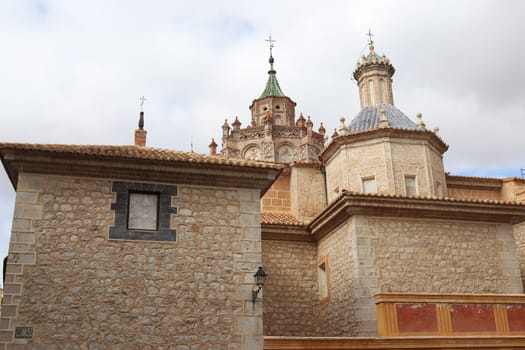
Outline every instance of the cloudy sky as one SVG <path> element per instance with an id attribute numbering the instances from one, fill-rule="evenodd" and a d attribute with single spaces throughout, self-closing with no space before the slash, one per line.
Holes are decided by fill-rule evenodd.
<path id="1" fill-rule="evenodd" d="M 525 1 L 428 1 L 198 1 L 94 1 L 48 1 L 2 0 L 0 6 L 0 142 L 103 144 L 131 144 L 139 113 L 140 96 L 145 95 L 146 127 L 150 146 L 190 151 L 192 142 L 195 152 L 207 153 L 211 138 L 220 139 L 222 122 L 238 116 L 244 126 L 250 121 L 248 106 L 263 91 L 268 71 L 268 48 L 265 40 L 270 32 L 276 41 L 274 52 L 276 73 L 283 91 L 297 103 L 297 111 L 311 116 L 316 129 L 322 120 L 330 133 L 344 115 L 348 121 L 360 110 L 357 89 L 351 75 L 358 57 L 367 51 L 367 38 L 364 34 L 372 28 L 377 53 L 386 53 L 395 67 L 394 86 L 394 104 L 412 119 L 420 111 L 428 128 L 439 127 L 441 136 L 451 146 L 445 157 L 445 169 L 453 174 L 504 177 L 520 175 L 520 168 L 525 168 L 525 72 L 520 63 L 525 56 Z M 2 170 L 0 176 L 0 257 L 6 256 L 13 210 L 14 190 Z"/>

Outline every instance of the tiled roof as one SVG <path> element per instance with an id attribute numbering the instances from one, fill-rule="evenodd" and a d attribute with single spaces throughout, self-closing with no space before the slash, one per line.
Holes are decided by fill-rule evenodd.
<path id="1" fill-rule="evenodd" d="M 0 153 L 6 150 L 16 150 L 46 152 L 61 154 L 75 154 L 89 156 L 96 156 L 112 158 L 121 158 L 143 160 L 152 160 L 172 162 L 181 162 L 199 164 L 210 164 L 262 168 L 281 169 L 284 165 L 268 162 L 256 161 L 234 158 L 227 158 L 220 156 L 213 156 L 196 153 L 171 150 L 158 148 L 142 147 L 131 145 L 124 145 L 120 146 L 110 145 L 74 145 L 52 144 L 3 143 L 0 143 Z"/>
<path id="2" fill-rule="evenodd" d="M 264 224 L 278 224 L 289 225 L 302 226 L 305 225 L 293 216 L 289 214 L 279 213 L 263 212 L 261 215 L 261 222 Z"/>
<path id="3" fill-rule="evenodd" d="M 267 97 L 285 97 L 285 96 L 281 89 L 277 80 L 275 71 L 271 70 L 270 69 L 268 80 L 266 84 L 265 88 L 259 99 Z"/>
<path id="4" fill-rule="evenodd" d="M 518 206 L 525 207 L 525 204 L 521 202 L 511 201 L 503 201 L 484 199 L 456 198 L 447 197 L 442 198 L 427 196 L 409 196 L 394 194 L 388 194 L 368 193 L 358 192 L 354 191 L 342 190 L 341 194 L 336 198 L 332 202 L 332 203 L 336 201 L 345 196 L 361 196 L 380 198 L 412 199 L 421 200 L 427 200 L 445 202 L 467 203 L 484 204 L 491 204 L 513 206 Z"/>
<path id="5" fill-rule="evenodd" d="M 500 183 L 503 179 L 502 178 L 492 177 L 473 176 L 467 175 L 456 175 L 447 173 L 446 176 L 448 178 L 454 178 L 470 180 L 479 180 L 496 181 L 500 181 Z"/>
<path id="6" fill-rule="evenodd" d="M 380 105 L 370 106 L 363 108 L 351 122 L 349 126 L 350 132 L 359 132 L 379 128 L 381 117 L 382 115 L 381 110 L 385 110 L 385 114 L 390 128 L 413 129 L 417 129 L 417 125 L 402 112 L 392 105 L 388 104 L 378 104 Z"/>

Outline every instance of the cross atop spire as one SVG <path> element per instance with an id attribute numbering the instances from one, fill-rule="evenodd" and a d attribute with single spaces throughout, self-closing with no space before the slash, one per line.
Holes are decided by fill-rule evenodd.
<path id="1" fill-rule="evenodd" d="M 146 100 L 147 99 L 143 96 L 140 97 L 141 102 L 140 107 L 141 108 L 141 112 L 143 112 L 143 107 L 144 103 Z"/>
<path id="2" fill-rule="evenodd" d="M 274 46 L 274 42 L 276 42 L 276 41 L 272 39 L 271 34 L 269 34 L 269 38 L 264 40 L 269 43 L 270 55 L 271 57 L 272 55 L 272 50 Z"/>
<path id="3" fill-rule="evenodd" d="M 375 35 L 373 34 L 372 33 L 370 27 L 368 33 L 364 34 L 369 37 L 369 44 L 370 46 L 373 45 L 374 41 L 373 43 L 372 37 Z"/>
<path id="4" fill-rule="evenodd" d="M 274 42 L 276 42 L 276 41 L 272 39 L 271 34 L 269 34 L 269 38 L 264 40 L 269 43 L 270 55 L 269 62 L 271 66 L 271 70 L 269 71 L 274 71 L 273 66 L 274 61 L 272 53 L 272 50 L 274 46 Z"/>

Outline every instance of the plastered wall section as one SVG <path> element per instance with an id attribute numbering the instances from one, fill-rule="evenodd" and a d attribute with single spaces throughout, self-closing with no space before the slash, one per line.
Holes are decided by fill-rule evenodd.
<path id="1" fill-rule="evenodd" d="M 291 209 L 292 213 L 299 221 L 307 223 L 311 222 L 326 206 L 326 201 L 324 189 L 324 179 L 318 167 L 291 167 L 290 183 L 291 203 Z"/>
<path id="2" fill-rule="evenodd" d="M 360 272 L 357 268 L 359 263 L 355 248 L 356 244 L 353 229 L 353 222 L 349 221 L 321 239 L 318 244 L 318 259 L 326 261 L 328 266 L 328 286 L 328 298 L 324 301 L 319 300 L 315 311 L 320 321 L 318 335 L 323 336 L 360 336 L 364 334 L 359 332 L 358 315 L 362 311 L 358 309 L 360 288 L 365 286 L 367 282 L 360 279 Z"/>
<path id="3" fill-rule="evenodd" d="M 178 207 L 178 215 L 172 218 L 172 227 L 177 229 L 177 242 L 108 241 L 108 231 L 114 220 L 114 213 L 109 209 L 116 196 L 111 191 L 111 181 L 21 174 L 19 180 L 7 270 L 5 294 L 0 322 L 0 349 L 239 349 L 262 349 L 262 306 L 259 302 L 253 310 L 251 299 L 254 273 L 261 262 L 259 191 L 199 187 L 179 185 L 178 194 L 171 205 Z M 33 335 L 28 339 L 14 338 L 15 327 L 32 327 Z"/>
<path id="4" fill-rule="evenodd" d="M 315 307 L 319 302 L 316 268 L 317 248 L 315 243 L 263 240 L 262 247 L 264 268 L 269 276 L 263 290 L 264 308 L 264 335 L 273 336 L 319 336 L 318 327 L 322 322 L 319 315 L 315 313 Z"/>
<path id="5" fill-rule="evenodd" d="M 265 212 L 290 213 L 291 209 L 290 179 L 290 174 L 281 174 L 276 180 L 265 194 L 261 200 L 262 206 L 262 211 Z"/>
<path id="6" fill-rule="evenodd" d="M 358 275 L 354 273 L 355 281 L 361 280 L 361 286 L 355 288 L 355 295 L 360 296 L 356 316 L 360 328 L 357 333 L 361 334 L 373 331 L 370 324 L 362 321 L 368 321 L 372 316 L 375 320 L 375 307 L 372 295 L 381 292 L 442 293 L 524 293 L 519 267 L 517 252 L 511 225 L 478 222 L 410 219 L 355 216 L 352 219 L 352 229 L 355 236 L 355 249 L 357 253 Z"/>

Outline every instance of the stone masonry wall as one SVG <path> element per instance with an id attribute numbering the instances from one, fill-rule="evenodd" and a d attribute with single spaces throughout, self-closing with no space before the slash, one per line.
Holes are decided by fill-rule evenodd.
<path id="1" fill-rule="evenodd" d="M 356 290 L 355 279 L 353 272 L 355 265 L 355 255 L 352 247 L 354 244 L 351 234 L 351 227 L 352 223 L 348 222 L 321 239 L 318 244 L 318 258 L 323 259 L 327 262 L 329 271 L 328 275 L 329 283 L 328 300 L 322 303 L 318 303 L 315 312 L 320 321 L 318 334 L 321 336 L 357 336 L 358 325 L 356 321 L 356 299 L 355 292 Z"/>
<path id="2" fill-rule="evenodd" d="M 523 293 L 517 263 L 516 249 L 510 225 L 455 221 L 384 218 L 368 218 L 368 226 L 377 232 L 377 239 L 371 242 L 375 252 L 376 265 L 380 268 L 379 275 L 379 284 L 381 292 L 452 293 Z"/>
<path id="3" fill-rule="evenodd" d="M 367 334 L 373 330 L 373 324 L 369 321 L 376 318 L 373 295 L 382 292 L 441 293 L 523 293 L 515 244 L 511 225 L 475 222 L 353 216 L 351 233 L 355 238 L 354 250 L 357 257 L 357 272 L 354 268 L 355 295 L 358 301 L 356 305 L 356 319 L 359 323 L 358 334 Z"/>
<path id="4" fill-rule="evenodd" d="M 20 174 L 7 275 L 6 296 L 3 303 L 0 338 L 0 349 L 262 349 L 262 307 L 260 302 L 252 311 L 251 294 L 254 273 L 261 262 L 259 192 L 254 190 L 223 189 L 178 185 L 178 196 L 173 198 L 173 205 L 178 207 L 178 215 L 172 217 L 172 226 L 177 229 L 177 242 L 108 241 L 109 226 L 113 224 L 114 214 L 109 207 L 116 197 L 111 191 L 111 181 Z M 32 327 L 33 333 L 29 339 L 14 338 L 15 327 Z"/>
<path id="5" fill-rule="evenodd" d="M 447 189 L 448 193 L 448 197 L 452 198 L 471 199 L 480 199 L 495 200 L 497 201 L 502 200 L 500 191 L 493 191 L 473 189 L 463 188 L 449 188 Z"/>
<path id="6" fill-rule="evenodd" d="M 390 185 L 389 175 L 386 164 L 385 155 L 385 146 L 382 140 L 374 140 L 361 143 L 358 145 L 355 144 L 342 146 L 338 154 L 331 159 L 326 165 L 328 200 L 329 202 L 333 201 L 340 193 L 344 189 L 359 192 L 363 191 L 361 180 L 365 177 L 376 177 L 377 191 L 380 193 L 388 193 Z"/>
<path id="7" fill-rule="evenodd" d="M 422 196 L 436 195 L 436 181 L 441 184 L 443 191 L 445 191 L 445 175 L 441 155 L 425 141 L 417 140 L 380 138 L 342 146 L 338 152 L 327 164 L 327 177 L 328 197 L 329 201 L 334 200 L 343 189 L 359 192 L 363 192 L 362 180 L 366 178 L 376 178 L 377 193 L 382 193 L 406 195 L 405 186 L 405 175 L 416 176 L 418 194 Z"/>
<path id="8" fill-rule="evenodd" d="M 264 310 L 263 314 L 264 322 L 264 335 L 271 336 L 318 336 L 317 328 L 320 323 L 320 316 L 314 312 L 314 306 L 319 303 L 316 269 L 316 255 L 317 251 L 315 243 L 290 242 L 265 240 L 262 244 L 263 260 L 264 268 L 269 276 L 263 290 Z"/>

